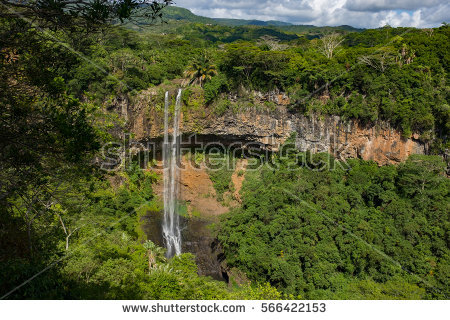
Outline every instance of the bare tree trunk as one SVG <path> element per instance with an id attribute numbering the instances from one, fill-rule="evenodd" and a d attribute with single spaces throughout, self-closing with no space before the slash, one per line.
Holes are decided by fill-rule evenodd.
<path id="1" fill-rule="evenodd" d="M 69 239 L 70 235 L 66 236 L 66 243 L 65 250 L 68 251 L 69 247 Z"/>
<path id="2" fill-rule="evenodd" d="M 68 251 L 69 247 L 69 241 L 72 234 L 76 232 L 79 228 L 76 228 L 72 231 L 68 230 L 68 229 L 65 225 L 61 216 L 62 215 L 57 214 L 58 216 L 63 229 L 66 236 L 65 241 L 65 250 Z"/>

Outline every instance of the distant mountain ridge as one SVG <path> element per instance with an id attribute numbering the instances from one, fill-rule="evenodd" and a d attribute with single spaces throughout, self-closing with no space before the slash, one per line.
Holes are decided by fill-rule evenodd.
<path id="1" fill-rule="evenodd" d="M 265 26 L 292 26 L 293 24 L 285 22 L 274 20 L 265 21 L 257 20 L 232 19 L 224 18 L 212 18 L 219 24 L 221 24 L 231 26 L 242 26 L 246 25 Z"/>
<path id="2" fill-rule="evenodd" d="M 267 26 L 289 26 L 294 24 L 285 22 L 272 20 L 271 21 L 251 20 L 239 19 L 217 18 L 212 18 L 200 16 L 196 15 L 189 10 L 181 7 L 169 6 L 164 9 L 164 14 L 167 19 L 178 20 L 186 20 L 190 22 L 202 23 L 211 24 L 217 24 L 231 26 L 242 26 L 246 25 Z"/>
<path id="3" fill-rule="evenodd" d="M 184 8 L 173 6 L 167 6 L 164 10 L 165 19 L 172 20 L 181 20 L 195 23 L 212 24 L 230 26 L 267 26 L 280 27 L 292 32 L 301 32 L 308 31 L 312 29 L 327 28 L 330 27 L 319 27 L 311 25 L 296 25 L 286 22 L 274 20 L 267 21 L 224 18 L 212 18 L 199 16 Z M 347 31 L 361 31 L 365 29 L 360 29 L 349 26 L 340 26 L 331 28 L 341 29 Z"/>

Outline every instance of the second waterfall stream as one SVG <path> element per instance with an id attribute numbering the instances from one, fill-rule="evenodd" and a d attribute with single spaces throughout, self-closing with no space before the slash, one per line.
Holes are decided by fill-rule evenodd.
<path id="1" fill-rule="evenodd" d="M 164 202 L 164 214 L 162 228 L 164 240 L 167 251 L 167 257 L 172 257 L 181 253 L 181 234 L 178 198 L 180 190 L 180 175 L 178 166 L 180 158 L 180 139 L 179 126 L 181 107 L 181 95 L 182 91 L 180 88 L 176 98 L 176 102 L 174 111 L 172 136 L 169 140 L 169 93 L 166 92 L 165 97 L 164 120 L 164 138 L 162 151 L 164 170 L 164 190 L 163 194 Z"/>

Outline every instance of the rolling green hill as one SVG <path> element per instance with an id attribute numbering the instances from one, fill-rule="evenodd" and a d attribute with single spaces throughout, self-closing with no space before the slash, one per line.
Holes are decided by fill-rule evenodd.
<path id="1" fill-rule="evenodd" d="M 165 18 L 169 20 L 185 20 L 191 22 L 197 23 L 214 24 L 230 26 L 244 26 L 248 25 L 265 26 L 288 26 L 293 25 L 286 22 L 271 20 L 273 21 L 249 20 L 239 19 L 217 18 L 212 18 L 204 17 L 196 15 L 189 10 L 184 8 L 174 6 L 170 6 L 164 9 Z"/>
<path id="2" fill-rule="evenodd" d="M 178 20 L 178 21 L 182 20 L 195 23 L 214 24 L 217 22 L 213 19 L 196 15 L 194 14 L 189 10 L 184 8 L 173 6 L 169 6 L 164 9 L 164 18 L 167 20 Z"/>

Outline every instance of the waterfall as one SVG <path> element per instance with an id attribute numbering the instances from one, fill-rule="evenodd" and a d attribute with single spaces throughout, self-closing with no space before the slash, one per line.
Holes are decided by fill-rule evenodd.
<path id="1" fill-rule="evenodd" d="M 179 174 L 178 165 L 180 157 L 179 138 L 179 125 L 181 105 L 181 96 L 182 90 L 180 89 L 177 96 L 175 105 L 172 138 L 169 142 L 169 95 L 166 91 L 165 98 L 164 125 L 163 158 L 164 172 L 164 217 L 162 227 L 164 240 L 167 251 L 167 257 L 181 254 L 181 234 L 178 208 L 179 180 Z"/>

